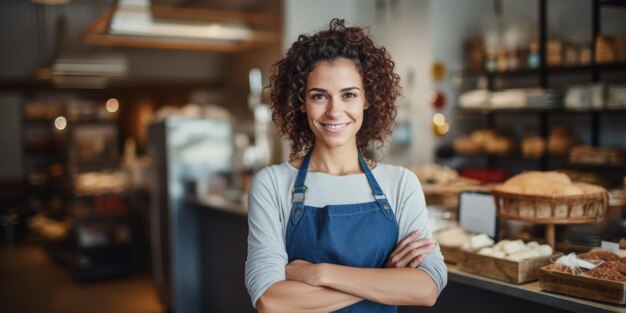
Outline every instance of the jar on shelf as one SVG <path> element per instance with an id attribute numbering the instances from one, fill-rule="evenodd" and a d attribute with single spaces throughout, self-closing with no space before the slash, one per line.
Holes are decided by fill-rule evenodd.
<path id="1" fill-rule="evenodd" d="M 503 49 L 502 49 L 498 51 L 496 59 L 496 66 L 498 71 L 503 72 L 507 70 L 508 69 L 507 65 L 508 65 L 507 59 L 508 60 L 506 51 Z"/>
<path id="2" fill-rule="evenodd" d="M 496 53 L 492 51 L 488 51 L 486 56 L 485 63 L 485 71 L 489 72 L 493 72 L 496 71 L 497 67 L 496 58 Z"/>
<path id="3" fill-rule="evenodd" d="M 538 50 L 538 46 L 536 43 L 532 43 L 529 48 L 529 51 L 527 59 L 527 66 L 532 69 L 536 69 L 540 67 L 541 56 Z"/>

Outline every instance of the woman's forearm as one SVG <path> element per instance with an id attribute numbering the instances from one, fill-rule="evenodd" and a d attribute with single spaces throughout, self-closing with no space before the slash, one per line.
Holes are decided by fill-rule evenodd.
<path id="1" fill-rule="evenodd" d="M 324 287 L 318 287 L 297 281 L 281 281 L 273 284 L 264 292 L 257 302 L 257 308 L 260 313 L 269 312 L 273 313 L 288 312 L 330 312 L 335 311 L 361 301 L 362 299 L 350 294 Z"/>
<path id="2" fill-rule="evenodd" d="M 372 301 L 392 305 L 403 305 L 432 306 L 436 301 L 438 294 L 437 286 L 430 276 L 420 269 L 410 268 L 359 268 L 328 264 L 319 264 L 319 281 L 315 285 L 326 287 Z"/>

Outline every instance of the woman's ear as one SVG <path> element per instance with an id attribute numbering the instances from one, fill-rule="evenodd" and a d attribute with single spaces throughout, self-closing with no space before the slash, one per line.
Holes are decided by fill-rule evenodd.
<path id="1" fill-rule="evenodd" d="M 300 106 L 299 111 L 303 113 L 306 113 L 306 109 L 304 104 Z"/>
<path id="2" fill-rule="evenodd" d="M 364 105 L 364 110 L 367 110 L 370 106 L 368 102 L 365 102 Z"/>

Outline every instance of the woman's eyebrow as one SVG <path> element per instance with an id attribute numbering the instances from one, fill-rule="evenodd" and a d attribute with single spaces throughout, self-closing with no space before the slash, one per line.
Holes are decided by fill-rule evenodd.
<path id="1" fill-rule="evenodd" d="M 352 90 L 360 90 L 360 88 L 355 86 L 350 86 L 352 87 L 347 87 L 340 90 L 340 92 L 344 92 Z M 327 90 L 322 88 L 310 88 L 307 92 L 315 91 L 320 92 L 327 92 Z"/>
<path id="2" fill-rule="evenodd" d="M 361 89 L 355 86 L 350 86 L 352 87 L 347 87 L 340 90 L 342 92 L 344 92 L 352 90 L 359 90 Z"/>

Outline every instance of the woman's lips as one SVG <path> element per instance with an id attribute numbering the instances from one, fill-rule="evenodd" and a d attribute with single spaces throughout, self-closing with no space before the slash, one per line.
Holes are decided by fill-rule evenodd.
<path id="1" fill-rule="evenodd" d="M 320 123 L 324 128 L 326 131 L 334 133 L 340 132 L 346 128 L 350 123 Z"/>

